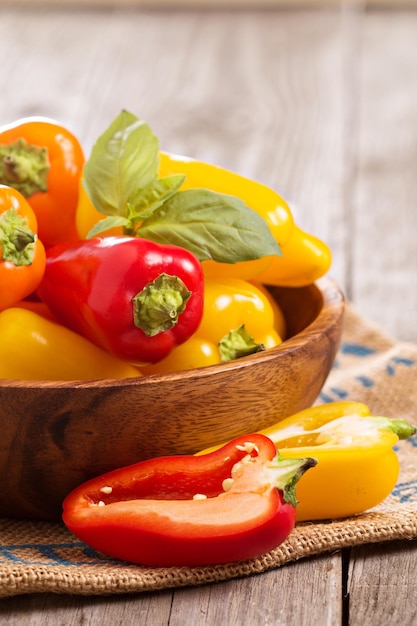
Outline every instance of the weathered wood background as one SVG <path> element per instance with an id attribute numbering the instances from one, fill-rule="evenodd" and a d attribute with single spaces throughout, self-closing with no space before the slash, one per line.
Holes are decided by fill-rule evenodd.
<path id="1" fill-rule="evenodd" d="M 17 1 L 0 5 L 0 119 L 3 124 L 27 115 L 46 115 L 60 120 L 78 134 L 88 152 L 95 138 L 124 107 L 150 122 L 164 149 L 217 163 L 271 185 L 292 202 L 298 222 L 330 243 L 334 259 L 331 273 L 358 309 L 401 340 L 417 341 L 417 13 L 409 3 L 331 2 L 322 7 L 312 2 L 266 10 L 148 8 L 99 6 L 98 0 L 86 8 L 74 5 L 65 7 Z M 344 625 L 414 624 L 417 620 L 415 571 L 417 566 L 415 544 L 395 543 L 388 546 L 372 546 L 297 563 L 258 577 L 200 588 L 122 598 L 98 599 L 50 597 L 17 598 L 0 604 L 0 621 L 11 625 L 86 624 L 215 624 Z"/>

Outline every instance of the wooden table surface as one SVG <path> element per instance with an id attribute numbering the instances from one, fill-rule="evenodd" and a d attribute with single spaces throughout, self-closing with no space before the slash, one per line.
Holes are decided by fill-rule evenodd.
<path id="1" fill-rule="evenodd" d="M 304 227 L 326 240 L 334 252 L 331 273 L 360 312 L 403 341 L 417 341 L 417 11 L 410 8 L 379 8 L 375 2 L 367 10 L 364 2 L 331 3 L 325 7 L 282 7 L 272 10 L 187 10 L 98 7 L 37 7 L 35 1 L 22 6 L 2 1 L 0 8 L 0 123 L 31 115 L 50 116 L 69 126 L 80 137 L 88 153 L 93 141 L 123 107 L 148 120 L 165 150 L 190 155 L 225 166 L 273 186 L 292 202 L 296 217 Z M 406 625 L 417 623 L 416 582 L 417 557 L 416 542 L 397 542 L 357 548 L 295 563 L 258 576 L 202 587 L 131 596 L 94 598 L 42 595 L 11 598 L 0 603 L 0 622 L 12 625 L 139 624 L 159 625 L 254 624 L 287 626 L 321 624 L 349 626 Z"/>

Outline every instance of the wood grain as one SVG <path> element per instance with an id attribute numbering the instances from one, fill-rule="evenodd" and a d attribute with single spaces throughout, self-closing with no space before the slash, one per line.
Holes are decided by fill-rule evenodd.
<path id="1" fill-rule="evenodd" d="M 417 49 L 413 44 L 417 36 L 417 14 L 404 12 L 396 16 L 396 26 L 388 39 L 381 37 L 381 31 L 389 29 L 390 13 L 383 13 L 364 19 L 361 29 L 362 62 L 358 69 L 358 84 L 356 148 L 356 175 L 349 205 L 354 213 L 351 236 L 356 240 L 351 254 L 352 298 L 365 314 L 390 330 L 394 336 L 415 341 L 417 337 L 417 246 L 409 247 L 403 243 L 409 240 L 409 233 L 417 234 L 417 212 L 414 208 L 417 203 L 416 169 L 417 141 L 417 110 L 415 104 L 417 84 Z M 391 300 L 401 313 L 394 318 L 386 305 L 387 300 Z M 381 253 L 376 255 L 374 251 L 376 246 L 381 246 Z"/>
<path id="2" fill-rule="evenodd" d="M 355 548 L 351 552 L 349 568 L 349 581 L 348 585 L 349 601 L 349 626 L 359 626 L 365 624 L 385 624 L 388 616 L 390 624 L 401 624 L 405 626 L 411 626 L 417 622 L 417 583 L 415 574 L 417 561 L 417 542 L 393 542 L 387 545 L 379 545 Z"/>
<path id="3" fill-rule="evenodd" d="M 205 626 L 220 623 L 230 626 L 240 626 L 244 624 L 322 624 L 328 626 L 341 623 L 342 613 L 341 591 L 342 579 L 340 554 L 329 557 L 320 557 L 287 566 L 280 569 L 247 579 L 229 581 L 224 584 L 209 587 L 175 591 L 173 598 L 170 626 L 179 626 L 183 623 L 184 615 L 188 615 L 191 623 Z"/>

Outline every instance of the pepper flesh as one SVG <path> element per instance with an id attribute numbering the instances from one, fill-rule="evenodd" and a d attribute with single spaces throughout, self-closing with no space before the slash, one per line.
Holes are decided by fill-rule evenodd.
<path id="1" fill-rule="evenodd" d="M 293 458 L 311 456 L 317 459 L 317 466 L 314 472 L 307 473 L 297 485 L 297 521 L 306 521 L 343 518 L 364 512 L 382 502 L 391 492 L 397 481 L 399 473 L 399 460 L 393 448 L 400 438 L 405 439 L 415 434 L 416 428 L 404 420 L 398 420 L 371 415 L 370 410 L 364 403 L 342 401 L 315 406 L 304 410 L 260 432 L 272 440 L 283 458 Z M 217 448 L 213 447 L 199 453 L 203 455 Z"/>
<path id="2" fill-rule="evenodd" d="M 67 496 L 63 504 L 63 520 L 69 530 L 92 547 L 120 559 L 151 566 L 198 566 L 230 562 L 255 557 L 276 547 L 285 540 L 293 528 L 295 520 L 294 485 L 304 472 L 315 465 L 314 459 L 280 460 L 273 443 L 262 435 L 256 434 L 236 438 L 217 451 L 203 457 L 189 456 L 159 457 L 108 473 L 84 483 Z"/>
<path id="3" fill-rule="evenodd" d="M 90 239 L 56 246 L 48 250 L 45 274 L 38 291 L 39 297 L 46 303 L 57 320 L 121 359 L 137 365 L 157 361 L 166 356 L 175 346 L 184 342 L 196 331 L 201 319 L 203 308 L 203 279 L 200 263 L 193 254 L 177 246 L 161 245 L 135 237 L 120 236 Z"/>
<path id="4" fill-rule="evenodd" d="M 76 136 L 56 121 L 45 118 L 30 117 L 17 120 L 12 124 L 0 128 L 0 182 L 16 188 L 27 200 L 37 217 L 39 237 L 46 247 L 62 242 L 79 239 L 75 224 L 75 217 L 78 201 L 78 187 L 85 159 L 81 145 Z"/>
<path id="5" fill-rule="evenodd" d="M 34 212 L 21 194 L 11 187 L 0 185 L 0 311 L 12 306 L 22 299 L 28 296 L 37 288 L 43 277 L 45 266 L 45 250 L 43 244 L 37 236 L 37 221 Z"/>
<path id="6" fill-rule="evenodd" d="M 10 307 L 0 313 L 0 378 L 20 380 L 52 380 L 56 381 L 95 380 L 117 378 L 139 377 L 142 373 L 134 367 L 114 357 L 96 346 L 83 337 L 46 317 L 26 308 Z"/>

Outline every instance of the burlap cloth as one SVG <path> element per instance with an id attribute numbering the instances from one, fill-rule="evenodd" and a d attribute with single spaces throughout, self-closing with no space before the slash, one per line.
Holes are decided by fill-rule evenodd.
<path id="1" fill-rule="evenodd" d="M 299 524 L 282 546 L 258 558 L 228 565 L 193 568 L 147 568 L 116 561 L 96 553 L 74 537 L 60 524 L 0 519 L 0 597 L 39 592 L 78 594 L 108 594 L 146 591 L 201 584 L 260 573 L 309 556 L 346 547 L 368 543 L 402 539 L 417 539 L 417 467 L 416 458 L 417 436 L 396 445 L 401 465 L 399 480 L 393 492 L 382 505 L 357 517 L 331 522 Z M 334 367 L 317 402 L 321 403 L 338 400 L 354 400 L 366 403 L 375 414 L 404 418 L 417 425 L 417 345 L 397 342 L 387 336 L 377 327 L 360 316 L 352 307 L 348 307 L 340 350 Z"/>

